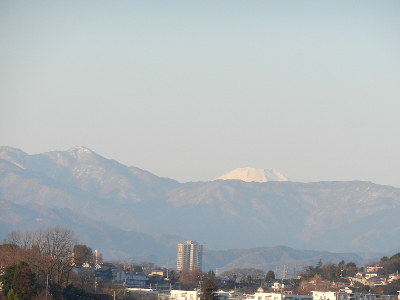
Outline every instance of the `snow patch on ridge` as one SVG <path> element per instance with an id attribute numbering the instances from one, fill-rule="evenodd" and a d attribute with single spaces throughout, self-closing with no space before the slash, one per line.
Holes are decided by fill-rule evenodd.
<path id="1" fill-rule="evenodd" d="M 257 182 L 280 181 L 291 181 L 276 170 L 270 169 L 258 169 L 246 167 L 247 168 L 239 168 L 232 171 L 222 176 L 213 180 L 241 180 L 247 182 Z"/>

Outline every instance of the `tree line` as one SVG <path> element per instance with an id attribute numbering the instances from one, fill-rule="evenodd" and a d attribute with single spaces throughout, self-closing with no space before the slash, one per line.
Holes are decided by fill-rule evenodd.
<path id="1" fill-rule="evenodd" d="M 358 272 L 363 273 L 366 271 L 363 267 L 357 267 L 356 263 L 352 262 L 345 263 L 343 260 L 337 264 L 329 262 L 323 264 L 321 260 L 314 266 L 310 265 L 303 268 L 299 275 L 301 278 L 299 285 L 303 282 L 311 281 L 315 282 L 322 281 L 326 281 L 339 283 L 341 282 L 350 284 L 349 277 L 354 277 Z M 353 286 L 358 293 L 370 293 L 379 294 L 396 295 L 400 288 L 400 280 L 395 280 L 385 285 L 371 287 L 358 282 L 354 282 Z M 392 274 L 399 274 L 396 272 L 400 272 L 400 252 L 390 257 L 386 256 L 382 257 L 379 262 L 373 261 L 368 264 L 372 266 L 380 266 L 378 273 L 386 277 Z"/>
<path id="2" fill-rule="evenodd" d="M 78 243 L 72 231 L 66 228 L 57 226 L 44 229 L 31 230 L 23 231 L 15 230 L 8 234 L 0 248 L 0 263 L 4 268 L 0 280 L 3 286 L 3 300 L 62 299 L 62 293 L 68 293 L 72 288 L 73 272 L 72 255 L 74 248 Z M 79 260 L 84 253 L 77 252 L 75 258 Z M 85 250 L 82 246 L 80 250 Z"/>
<path id="3" fill-rule="evenodd" d="M 82 264 L 88 262 L 93 262 L 93 251 L 89 246 L 80 244 L 71 230 L 57 226 L 44 229 L 21 231 L 15 230 L 8 234 L 0 248 L 0 263 L 3 268 L 0 280 L 3 285 L 3 300 L 15 300 L 64 299 L 66 294 L 72 294 L 84 296 L 96 299 L 94 293 L 96 288 L 94 274 L 89 269 L 81 268 L 73 273 L 74 264 Z M 206 282 L 211 282 L 215 288 L 232 288 L 239 287 L 249 292 L 253 292 L 260 287 L 268 290 L 268 283 L 275 282 L 275 274 L 271 269 L 267 272 L 254 268 L 235 268 L 224 272 L 218 278 L 212 270 L 208 272 L 183 270 L 180 274 L 170 272 L 170 278 L 178 280 L 180 289 L 192 290 L 205 288 Z M 333 282 L 345 281 L 347 277 L 353 277 L 356 273 L 365 271 L 363 267 L 359 267 L 353 262 L 346 263 L 342 261 L 337 264 L 330 262 L 324 263 L 320 260 L 317 264 L 304 267 L 298 274 L 300 279 L 290 279 L 291 283 L 295 289 L 305 282 L 315 279 Z M 386 276 L 400 271 L 400 252 L 390 257 L 385 256 L 378 262 L 373 262 L 369 264 L 379 264 L 383 268 L 379 271 Z M 117 268 L 126 269 L 147 273 L 158 266 L 152 263 L 142 263 L 128 266 L 116 263 Z M 375 294 L 395 294 L 400 288 L 400 281 L 398 280 L 388 285 L 372 289 Z M 370 287 L 357 283 L 358 292 L 372 292 Z M 99 283 L 104 285 L 104 290 L 111 287 L 109 283 Z"/>

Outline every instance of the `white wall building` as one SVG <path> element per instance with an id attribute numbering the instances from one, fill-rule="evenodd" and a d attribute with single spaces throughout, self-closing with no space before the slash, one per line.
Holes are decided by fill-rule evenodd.
<path id="1" fill-rule="evenodd" d="M 175 290 L 171 290 L 170 294 L 171 296 L 170 300 L 199 300 L 201 296 L 199 291 L 193 291 Z"/>
<path id="2" fill-rule="evenodd" d="M 254 295 L 254 299 L 257 300 L 313 300 L 313 297 L 309 295 L 295 295 L 291 294 L 273 293 L 255 293 Z"/>
<path id="3" fill-rule="evenodd" d="M 198 291 L 191 291 L 175 290 L 171 290 L 170 295 L 170 300 L 198 300 L 201 298 L 202 292 Z M 220 300 L 229 300 L 229 295 L 230 294 L 226 293 L 217 292 L 216 295 L 218 295 Z"/>

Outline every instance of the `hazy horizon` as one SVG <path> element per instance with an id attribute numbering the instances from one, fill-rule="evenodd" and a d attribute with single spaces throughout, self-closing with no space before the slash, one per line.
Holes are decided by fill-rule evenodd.
<path id="1" fill-rule="evenodd" d="M 400 117 L 400 40 L 397 35 L 400 24 L 400 2 L 396 1 L 267 1 L 207 1 L 197 2 L 175 1 L 118 2 L 72 1 L 45 1 L 25 2 L 1 1 L 0 7 L 0 145 L 14 147 L 33 154 L 84 146 L 107 158 L 146 170 L 158 176 L 172 178 L 182 182 L 212 180 L 240 167 L 273 169 L 294 181 L 304 182 L 360 180 L 399 187 L 400 161 Z"/>

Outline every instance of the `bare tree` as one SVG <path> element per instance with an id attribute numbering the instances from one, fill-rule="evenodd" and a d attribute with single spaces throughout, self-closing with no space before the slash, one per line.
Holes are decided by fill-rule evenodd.
<path id="1" fill-rule="evenodd" d="M 90 268 L 80 267 L 79 267 L 76 272 L 73 272 L 71 278 L 71 282 L 73 282 L 74 286 L 75 286 L 86 293 L 94 293 L 94 286 L 95 278 L 94 273 Z"/>
<path id="2" fill-rule="evenodd" d="M 260 269 L 251 268 L 250 273 L 254 282 L 256 282 L 261 283 L 261 282 L 265 277 L 266 272 Z"/>
<path id="3" fill-rule="evenodd" d="M 61 286 L 68 283 L 69 278 L 72 268 L 72 250 L 77 241 L 74 237 L 74 233 L 70 229 L 57 227 L 48 227 L 44 230 L 40 229 L 36 230 L 29 230 L 21 232 L 16 230 L 8 234 L 4 241 L 7 244 L 16 245 L 15 249 L 24 252 L 20 259 L 27 262 L 36 274 L 38 279 L 44 284 L 48 276 L 51 282 Z"/>
<path id="4" fill-rule="evenodd" d="M 153 270 L 156 269 L 160 268 L 155 264 L 151 262 L 142 262 L 138 265 L 142 267 L 143 272 L 147 275 Z"/>

